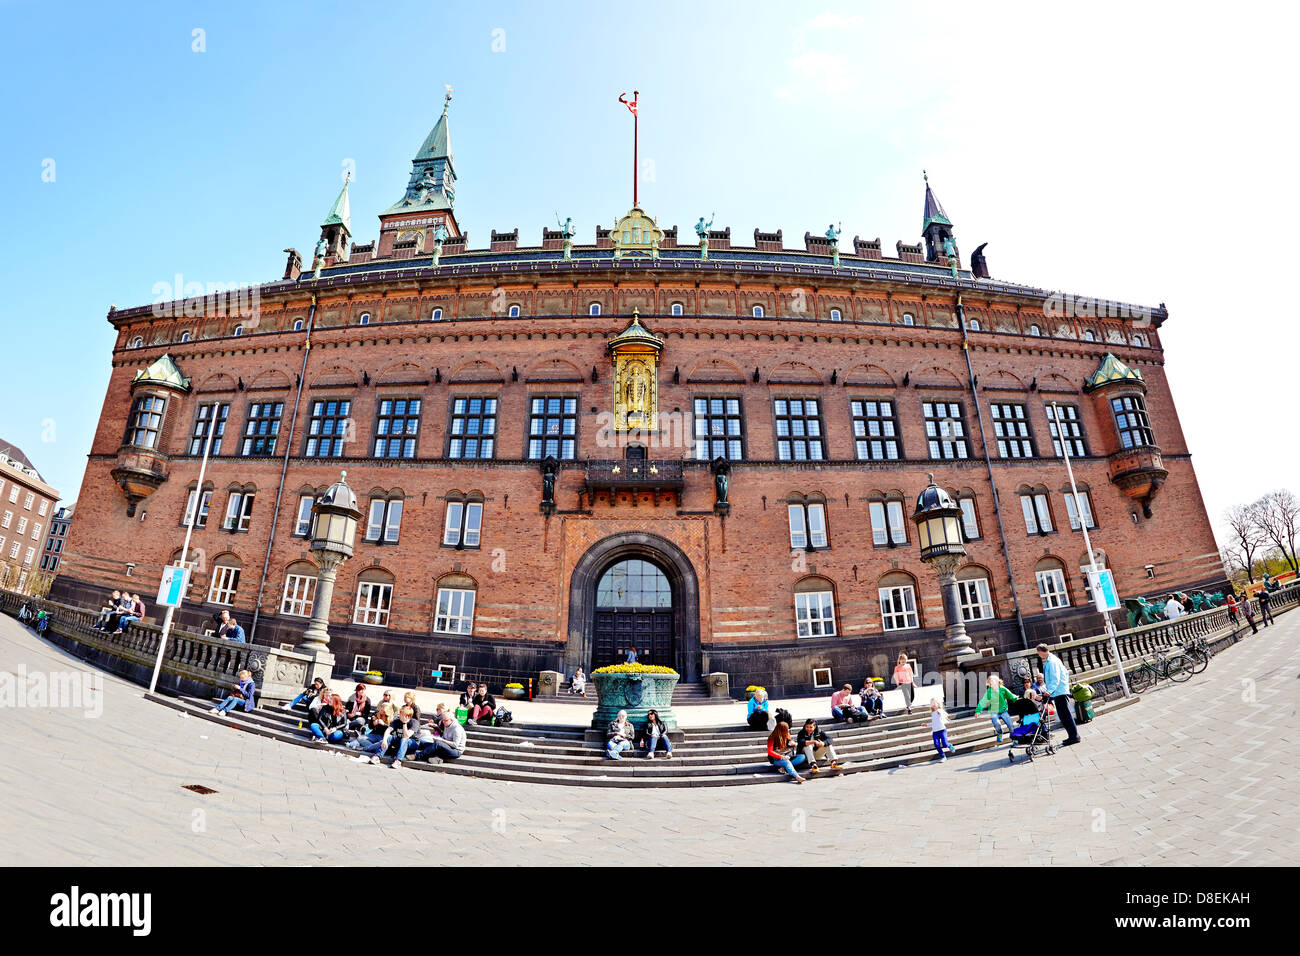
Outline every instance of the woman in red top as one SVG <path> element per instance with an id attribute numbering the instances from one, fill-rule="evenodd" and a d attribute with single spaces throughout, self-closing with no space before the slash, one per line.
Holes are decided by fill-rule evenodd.
<path id="1" fill-rule="evenodd" d="M 893 679 L 895 684 L 903 693 L 907 714 L 911 715 L 911 708 L 914 697 L 914 676 L 905 654 L 900 653 L 897 660 L 897 665 L 893 672 Z"/>
<path id="2" fill-rule="evenodd" d="M 772 765 L 788 775 L 793 783 L 800 784 L 804 782 L 795 769 L 790 758 L 791 743 L 789 731 L 789 725 L 782 721 L 777 723 L 775 728 L 769 736 L 767 743 L 767 754 L 769 761 Z"/>

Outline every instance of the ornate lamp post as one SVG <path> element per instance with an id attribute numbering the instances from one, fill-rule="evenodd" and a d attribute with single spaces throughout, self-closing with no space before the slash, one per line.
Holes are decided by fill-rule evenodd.
<path id="1" fill-rule="evenodd" d="M 955 571 L 966 558 L 961 509 L 947 492 L 935 484 L 931 473 L 929 484 L 918 497 L 916 509 L 912 516 L 917 528 L 921 560 L 936 570 L 940 582 L 945 620 L 945 660 L 951 660 L 974 653 L 961 615 Z"/>
<path id="2" fill-rule="evenodd" d="M 313 505 L 309 548 L 316 557 L 320 568 L 311 620 L 304 633 L 304 639 L 297 649 L 313 655 L 321 662 L 327 657 L 332 664 L 332 657 L 329 653 L 328 619 L 336 576 L 344 561 L 353 555 L 353 544 L 358 520 L 362 516 L 354 493 L 346 483 L 346 474 L 344 470 L 339 481 L 329 487 Z"/>

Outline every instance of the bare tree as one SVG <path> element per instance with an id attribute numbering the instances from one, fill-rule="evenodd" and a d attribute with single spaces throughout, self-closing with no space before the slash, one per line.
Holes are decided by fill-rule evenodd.
<path id="1" fill-rule="evenodd" d="M 1241 586 L 1245 584 L 1246 566 L 1243 554 L 1238 545 L 1225 545 L 1220 548 L 1219 553 L 1227 578 L 1235 586 Z"/>
<path id="2" fill-rule="evenodd" d="M 1230 548 L 1240 555 L 1240 565 L 1246 572 L 1249 584 L 1254 582 L 1254 568 L 1256 551 L 1267 541 L 1256 515 L 1256 505 L 1239 505 L 1231 506 L 1225 513 L 1225 518 L 1234 537 Z"/>
<path id="3" fill-rule="evenodd" d="M 1267 541 L 1275 546 L 1294 572 L 1300 572 L 1296 559 L 1295 540 L 1300 531 L 1300 502 L 1290 490 L 1282 489 L 1267 494 L 1258 500 L 1252 507 L 1258 527 Z"/>

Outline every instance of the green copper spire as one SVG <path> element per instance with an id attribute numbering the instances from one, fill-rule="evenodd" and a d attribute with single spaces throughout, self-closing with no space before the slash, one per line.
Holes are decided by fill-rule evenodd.
<path id="1" fill-rule="evenodd" d="M 925 196 L 923 216 L 923 235 L 932 223 L 951 226 L 952 224 L 941 204 L 934 195 L 928 182 L 928 173 L 923 169 L 923 176 L 925 183 Z"/>
<path id="2" fill-rule="evenodd" d="M 442 113 L 412 161 L 412 171 L 405 196 L 380 216 L 401 213 L 447 211 L 453 208 L 455 194 L 454 186 L 456 177 L 451 151 L 448 114 L 452 91 L 448 85 Z"/>
<path id="3" fill-rule="evenodd" d="M 350 170 L 340 193 L 321 226 L 342 225 L 350 232 L 350 203 L 348 189 L 351 175 Z"/>

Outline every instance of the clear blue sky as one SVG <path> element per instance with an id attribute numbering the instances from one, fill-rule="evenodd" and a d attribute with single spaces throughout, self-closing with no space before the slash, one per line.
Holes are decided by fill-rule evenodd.
<path id="1" fill-rule="evenodd" d="M 67 500 L 75 499 L 109 374 L 108 306 L 151 303 L 158 281 L 249 282 L 278 278 L 287 245 L 308 253 L 351 160 L 354 240 L 375 238 L 378 212 L 401 196 L 412 155 L 440 112 L 444 82 L 453 86 L 452 139 L 458 176 L 457 218 L 479 248 L 492 230 L 519 227 L 529 243 L 559 214 L 573 217 L 584 240 L 630 206 L 630 122 L 617 94 L 641 90 L 642 205 L 665 225 L 688 226 L 708 212 L 741 237 L 780 227 L 792 247 L 834 219 L 850 237 L 918 241 L 924 166 L 955 224 L 963 250 L 985 241 L 995 277 L 1171 308 L 1164 335 L 1175 391 L 1212 517 L 1232 502 L 1295 481 L 1296 442 L 1276 443 L 1248 411 L 1292 399 L 1297 336 L 1291 293 L 1264 305 L 1228 270 L 1206 269 L 1207 255 L 1261 266 L 1280 226 L 1297 218 L 1283 100 L 1294 14 L 1235 6 L 1230 19 L 1202 20 L 1183 7 L 1091 6 L 1083 13 L 1024 6 L 750 3 L 225 3 L 101 5 L 0 0 L 0 184 L 4 186 L 0 313 L 12 380 L 0 412 L 0 435 L 22 447 Z M 1203 382 L 1226 374 L 1236 407 Z M 1267 349 L 1237 321 L 1249 316 L 1272 340 Z M 1223 443 L 1224 429 L 1241 429 L 1237 451 Z M 54 160 L 54 182 L 42 181 L 45 160 Z M 199 28 L 206 52 L 192 51 Z"/>

